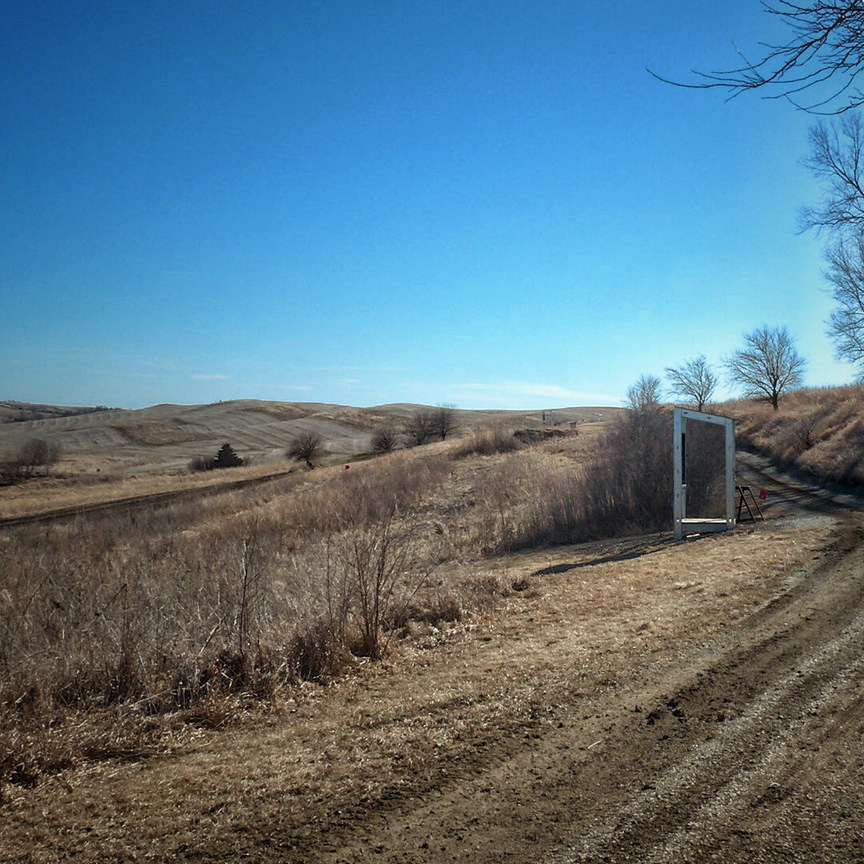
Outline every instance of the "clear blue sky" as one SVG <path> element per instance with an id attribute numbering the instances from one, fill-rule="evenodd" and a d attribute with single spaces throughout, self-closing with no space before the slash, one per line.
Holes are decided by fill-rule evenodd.
<path id="1" fill-rule="evenodd" d="M 823 238 L 795 233 L 797 209 L 818 200 L 819 188 L 801 164 L 812 119 L 781 102 L 677 89 L 649 77 L 646 67 L 671 77 L 736 65 L 735 45 L 756 56 L 758 43 L 778 34 L 757 0 L 716 3 L 570 0 L 278 2 L 13 0 L 5 5 L 0 44 L 0 315 L 0 399 L 125 407 L 249 398 L 367 405 L 403 401 L 471 407 L 530 408 L 619 403 L 635 379 L 703 353 L 715 364 L 739 345 L 741 334 L 765 323 L 787 325 L 809 363 L 807 384 L 840 384 L 853 378 L 852 368 L 835 363 L 823 326 L 832 306 L 821 275 Z"/>

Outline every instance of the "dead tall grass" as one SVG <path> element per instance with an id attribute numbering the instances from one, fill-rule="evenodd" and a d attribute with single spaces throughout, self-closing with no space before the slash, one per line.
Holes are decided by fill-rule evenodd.
<path id="1" fill-rule="evenodd" d="M 666 411 L 629 411 L 617 417 L 595 441 L 589 459 L 582 450 L 573 452 L 551 440 L 544 445 L 501 456 L 477 477 L 475 501 L 478 512 L 473 521 L 474 532 L 469 541 L 489 555 L 547 544 L 582 542 L 601 538 L 667 530 L 671 527 L 672 473 L 672 416 Z M 688 433 L 688 501 L 693 511 L 705 516 L 723 514 L 723 441 L 716 428 L 693 424 Z"/>
<path id="2" fill-rule="evenodd" d="M 425 497 L 447 480 L 449 456 L 395 454 L 351 469 L 323 469 L 314 484 L 294 475 L 253 488 L 108 515 L 92 515 L 72 521 L 9 528 L 0 536 L 2 576 L 0 583 L 0 738 L 9 743 L 8 758 L 0 759 L 0 780 L 31 776 L 35 759 L 47 770 L 59 762 L 32 747 L 32 736 L 50 724 L 55 741 L 63 738 L 64 717 L 91 716 L 128 706 L 124 716 L 137 721 L 179 712 L 193 722 L 235 693 L 266 700 L 279 688 L 304 679 L 322 681 L 339 674 L 357 656 L 381 656 L 387 641 L 386 629 L 394 620 L 427 613 L 418 605 L 418 591 L 434 563 L 425 529 L 416 519 Z M 66 757 L 83 758 L 79 735 Z"/>
<path id="3" fill-rule="evenodd" d="M 390 640 L 458 620 L 510 591 L 510 585 L 429 575 L 443 563 L 458 575 L 460 562 L 534 546 L 657 529 L 669 518 L 668 417 L 639 418 L 627 413 L 599 438 L 591 459 L 582 436 L 525 445 L 516 450 L 443 444 L 392 453 L 349 468 L 322 468 L 223 493 L 66 522 L 8 528 L 0 537 L 0 741 L 11 755 L 0 761 L 0 779 L 19 781 L 73 760 L 129 748 L 134 753 L 165 732 L 164 717 L 183 723 L 218 725 L 228 721 L 237 699 L 265 703 L 276 693 L 303 680 L 326 682 L 362 658 L 382 656 Z M 80 729 L 108 716 L 114 717 L 111 747 L 81 734 Z M 33 743 L 50 728 L 51 746 Z"/>
<path id="4" fill-rule="evenodd" d="M 471 428 L 454 449 L 453 453 L 456 458 L 464 458 L 477 455 L 491 455 L 516 451 L 522 446 L 513 429 L 507 427 L 501 424 L 491 424 Z"/>
<path id="5" fill-rule="evenodd" d="M 818 477 L 836 482 L 857 485 L 864 483 L 864 389 L 860 385 L 834 388 L 814 388 L 795 391 L 784 397 L 776 413 L 762 403 L 748 402 L 729 403 L 724 409 L 737 419 L 736 431 L 740 445 L 766 455 L 780 463 L 801 468 Z"/>

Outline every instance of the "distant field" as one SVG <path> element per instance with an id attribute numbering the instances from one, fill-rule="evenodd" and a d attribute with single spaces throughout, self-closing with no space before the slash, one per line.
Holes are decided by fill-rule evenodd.
<path id="1" fill-rule="evenodd" d="M 260 462 L 283 458 L 286 445 L 300 432 L 315 431 L 324 438 L 328 452 L 338 458 L 353 457 L 367 451 L 374 429 L 389 423 L 398 429 L 416 412 L 426 406 L 399 404 L 362 408 L 316 403 L 290 403 L 238 400 L 201 405 L 159 405 L 137 410 L 110 409 L 64 415 L 64 411 L 84 412 L 90 409 L 54 409 L 54 415 L 23 422 L 0 422 L 0 453 L 11 452 L 32 437 L 45 438 L 58 443 L 66 460 L 74 465 L 105 458 L 112 470 L 157 471 L 184 469 L 190 459 L 201 453 L 213 453 L 227 440 L 241 456 Z M 469 426 L 484 422 L 500 422 L 517 427 L 533 428 L 543 426 L 543 412 L 493 411 L 456 411 L 461 423 Z M 562 424 L 609 419 L 619 408 L 569 408 L 547 413 L 547 420 Z M 30 408 L 51 415 L 52 406 L 22 406 L 21 413 L 26 414 Z"/>
<path id="2" fill-rule="evenodd" d="M 399 433 L 413 415 L 429 406 L 398 404 L 361 408 L 329 404 L 237 400 L 203 405 L 159 405 L 137 410 L 72 408 L 0 402 L 0 461 L 12 454 L 26 442 L 36 437 L 58 444 L 62 456 L 49 478 L 36 478 L 23 485 L 0 488 L 0 518 L 73 505 L 225 482 L 224 472 L 191 475 L 188 462 L 198 455 L 213 456 L 226 440 L 248 465 L 231 473 L 253 476 L 288 469 L 285 450 L 295 436 L 308 430 L 322 436 L 326 450 L 325 465 L 355 460 L 368 454 L 374 430 L 390 424 Z M 463 432 L 479 425 L 500 424 L 510 428 L 541 428 L 544 424 L 543 411 L 456 411 Z M 607 420 L 620 408 L 565 408 L 546 413 L 545 421 L 563 426 Z M 17 417 L 35 415 L 40 419 L 12 422 Z"/>

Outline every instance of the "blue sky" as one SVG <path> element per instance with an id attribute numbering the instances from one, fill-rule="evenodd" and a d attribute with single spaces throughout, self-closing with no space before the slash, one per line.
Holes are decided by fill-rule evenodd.
<path id="1" fill-rule="evenodd" d="M 440 2 L 213 2 L 10 2 L 0 35 L 0 309 L 0 399 L 125 407 L 249 398 L 368 405 L 405 401 L 473 408 L 536 408 L 619 403 L 634 380 L 703 353 L 716 364 L 758 325 L 787 325 L 809 363 L 807 384 L 845 383 L 854 370 L 835 361 L 823 327 L 832 305 L 824 289 L 821 237 L 795 231 L 798 207 L 818 202 L 819 188 L 801 164 L 813 119 L 780 102 L 661 85 L 645 71 L 681 78 L 692 68 L 723 69 L 779 34 L 757 0 L 717 2 Z"/>

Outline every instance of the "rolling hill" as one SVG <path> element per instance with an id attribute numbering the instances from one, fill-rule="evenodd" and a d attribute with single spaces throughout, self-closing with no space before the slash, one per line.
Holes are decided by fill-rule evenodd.
<path id="1" fill-rule="evenodd" d="M 429 407 L 405 403 L 362 408 L 321 403 L 272 402 L 256 400 L 236 400 L 202 405 L 163 404 L 135 410 L 71 408 L 4 402 L 0 425 L 0 457 L 10 454 L 31 438 L 42 438 L 58 444 L 63 457 L 64 472 L 94 471 L 97 463 L 117 474 L 175 471 L 185 468 L 190 460 L 198 454 L 213 454 L 227 440 L 242 457 L 257 464 L 284 459 L 285 448 L 296 435 L 309 431 L 320 434 L 333 461 L 352 459 L 368 451 L 375 429 L 390 424 L 399 432 L 416 412 Z M 514 428 L 538 428 L 544 425 L 544 412 L 456 410 L 459 422 L 464 428 L 481 423 L 503 423 Z M 565 408 L 546 413 L 546 421 L 561 425 L 609 419 L 619 409 L 604 407 Z M 36 419 L 17 419 L 37 415 Z"/>

